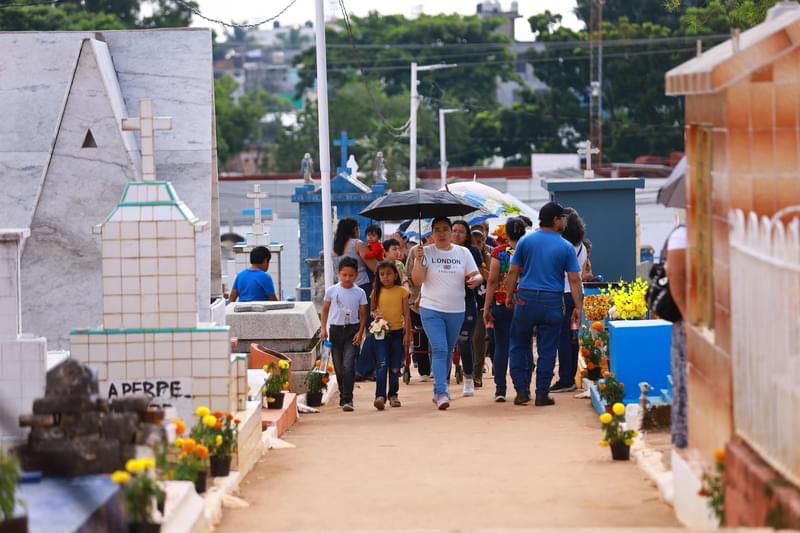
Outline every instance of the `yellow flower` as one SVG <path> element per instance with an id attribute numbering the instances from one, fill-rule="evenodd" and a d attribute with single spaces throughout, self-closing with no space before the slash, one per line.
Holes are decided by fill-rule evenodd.
<path id="1" fill-rule="evenodd" d="M 633 443 L 633 439 L 632 438 L 630 439 L 625 439 L 625 445 L 630 447 Z"/>
<path id="2" fill-rule="evenodd" d="M 217 423 L 217 419 L 214 415 L 208 414 L 207 414 L 202 417 L 202 423 L 207 426 L 213 428 Z"/>
<path id="3" fill-rule="evenodd" d="M 290 366 L 288 361 L 284 360 L 280 360 L 279 363 L 279 368 L 284 369 L 288 369 L 289 367 Z"/>
<path id="4" fill-rule="evenodd" d="M 175 441 L 175 446 L 180 449 L 184 448 L 183 447 L 184 439 L 180 438 L 177 438 Z"/>
<path id="5" fill-rule="evenodd" d="M 201 406 L 197 408 L 195 413 L 197 417 L 202 418 L 210 414 L 210 409 L 205 406 Z"/>
<path id="6" fill-rule="evenodd" d="M 144 472 L 144 466 L 140 460 L 135 459 L 131 459 L 126 462 L 126 471 L 132 474 L 138 474 Z"/>
<path id="7" fill-rule="evenodd" d="M 130 476 L 128 472 L 118 470 L 113 473 L 111 477 L 112 483 L 119 485 L 125 485 L 130 482 Z"/>
<path id="8" fill-rule="evenodd" d="M 599 445 L 602 447 L 608 447 L 609 445 L 608 441 L 606 440 L 602 440 L 604 441 L 600 441 Z"/>
<path id="9" fill-rule="evenodd" d="M 156 464 L 154 459 L 152 458 L 144 458 L 139 461 L 142 465 L 144 470 L 149 470 L 155 468 Z"/>
<path id="10" fill-rule="evenodd" d="M 607 413 L 603 413 L 599 418 L 602 424 L 606 425 L 612 422 L 613 418 L 611 414 Z"/>
<path id="11" fill-rule="evenodd" d="M 217 435 L 215 441 L 216 446 L 218 447 L 222 445 L 224 440 L 222 435 Z"/>
<path id="12" fill-rule="evenodd" d="M 624 404 L 617 402 L 619 403 L 615 403 L 612 407 L 613 413 L 618 416 L 623 416 L 625 413 L 625 408 Z"/>
<path id="13" fill-rule="evenodd" d="M 270 371 L 269 365 L 264 365 L 262 368 L 263 371 L 267 373 L 271 372 Z"/>
<path id="14" fill-rule="evenodd" d="M 288 392 L 289 388 L 289 384 L 288 383 L 284 383 L 282 386 L 283 391 L 284 390 L 287 390 Z"/>
<path id="15" fill-rule="evenodd" d="M 632 437 L 635 438 L 637 438 L 639 436 L 639 432 L 637 431 L 633 431 Z"/>

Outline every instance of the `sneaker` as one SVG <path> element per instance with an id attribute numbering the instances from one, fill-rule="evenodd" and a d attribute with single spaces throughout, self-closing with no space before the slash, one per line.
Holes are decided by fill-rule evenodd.
<path id="1" fill-rule="evenodd" d="M 480 377 L 475 377 L 473 381 L 474 381 L 474 384 L 475 388 L 481 388 L 482 386 L 482 378 Z"/>
<path id="2" fill-rule="evenodd" d="M 560 383 L 556 383 L 550 390 L 551 393 L 565 393 L 572 392 L 576 390 L 576 385 L 574 384 L 567 386 Z"/>
<path id="3" fill-rule="evenodd" d="M 436 405 L 438 409 L 443 411 L 449 408 L 450 404 L 449 399 L 448 397 L 443 395 L 444 396 L 439 396 L 435 401 Z"/>
<path id="4" fill-rule="evenodd" d="M 428 375 L 421 375 L 420 378 L 420 382 L 427 382 L 432 378 Z"/>
<path id="5" fill-rule="evenodd" d="M 402 404 L 401 404 L 400 400 L 396 397 L 390 397 L 389 402 L 390 406 L 394 408 L 397 407 L 401 407 Z"/>
<path id="6" fill-rule="evenodd" d="M 384 410 L 385 404 L 385 398 L 381 397 L 377 397 L 374 402 L 374 406 L 376 409 L 381 411 Z"/>
<path id="7" fill-rule="evenodd" d="M 474 379 L 467 377 L 464 379 L 463 392 L 464 397 L 470 397 L 474 396 L 475 390 Z"/>
<path id="8" fill-rule="evenodd" d="M 517 405 L 523 405 L 528 404 L 531 400 L 531 399 L 529 394 L 522 394 L 518 393 L 515 398 L 514 400 L 514 404 Z"/>
<path id="9" fill-rule="evenodd" d="M 344 412 L 352 412 L 354 411 L 354 407 L 352 403 L 345 403 L 342 408 Z"/>
<path id="10" fill-rule="evenodd" d="M 548 395 L 537 395 L 535 401 L 535 406 L 551 406 L 556 404 L 555 400 Z"/>
<path id="11" fill-rule="evenodd" d="M 494 401 L 497 403 L 504 403 L 507 401 L 506 400 L 505 396 L 498 393 L 498 394 L 495 395 Z"/>

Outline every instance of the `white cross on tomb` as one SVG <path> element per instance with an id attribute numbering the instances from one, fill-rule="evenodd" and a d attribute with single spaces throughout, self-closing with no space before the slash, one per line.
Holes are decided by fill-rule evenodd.
<path id="1" fill-rule="evenodd" d="M 592 156 L 597 154 L 600 152 L 599 148 L 593 146 L 590 140 L 588 140 L 578 144 L 578 148 L 577 153 L 582 156 L 583 156 L 586 161 L 586 169 L 584 172 L 584 177 L 589 178 L 594 178 L 594 173 L 592 163 Z"/>
<path id="2" fill-rule="evenodd" d="M 168 130 L 172 128 L 172 117 L 157 117 L 153 116 L 152 101 L 148 98 L 142 98 L 139 103 L 139 117 L 124 118 L 122 121 L 122 129 L 125 131 L 140 131 L 141 143 L 142 167 L 142 175 L 143 181 L 155 181 L 156 177 L 155 169 L 154 148 L 154 132 L 158 130 Z"/>
<path id="3" fill-rule="evenodd" d="M 250 193 L 247 193 L 247 198 L 254 200 L 254 221 L 252 228 L 253 242 L 248 242 L 248 244 L 255 245 L 267 245 L 266 238 L 267 237 L 262 219 L 261 200 L 267 198 L 267 193 L 261 191 L 260 184 L 254 184 L 254 192 Z"/>

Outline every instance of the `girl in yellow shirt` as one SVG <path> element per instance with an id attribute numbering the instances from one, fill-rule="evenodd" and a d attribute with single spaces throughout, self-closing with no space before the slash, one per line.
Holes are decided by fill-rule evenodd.
<path id="1" fill-rule="evenodd" d="M 379 410 L 383 410 L 387 400 L 387 373 L 388 375 L 388 404 L 393 407 L 401 407 L 398 397 L 400 376 L 405 354 L 412 341 L 411 323 L 407 289 L 402 286 L 400 274 L 394 262 L 384 261 L 379 264 L 376 272 L 377 278 L 371 297 L 371 305 L 374 317 L 384 319 L 389 325 L 389 330 L 382 339 L 375 339 L 375 349 L 377 361 L 376 376 L 376 398 L 373 405 Z"/>

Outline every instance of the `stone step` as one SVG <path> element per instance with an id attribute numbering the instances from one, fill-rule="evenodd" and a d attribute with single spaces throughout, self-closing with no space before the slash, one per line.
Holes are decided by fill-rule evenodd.
<path id="1" fill-rule="evenodd" d="M 293 393 L 285 393 L 285 397 L 282 409 L 274 409 L 262 408 L 261 414 L 262 424 L 262 432 L 271 426 L 275 426 L 277 431 L 278 437 L 280 437 L 286 433 L 290 427 L 296 423 L 298 419 L 297 412 L 297 395 Z"/>

